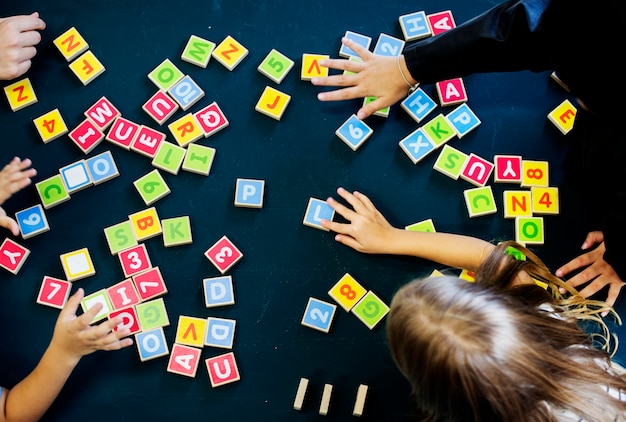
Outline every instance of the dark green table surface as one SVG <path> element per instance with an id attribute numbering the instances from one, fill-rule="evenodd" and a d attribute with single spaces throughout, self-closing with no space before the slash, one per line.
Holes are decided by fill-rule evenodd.
<path id="1" fill-rule="evenodd" d="M 160 218 L 190 215 L 194 243 L 165 249 L 160 236 L 144 241 L 153 264 L 160 266 L 169 291 L 164 297 L 171 325 L 164 330 L 171 349 L 178 315 L 233 318 L 238 322 L 233 349 L 241 372 L 241 381 L 212 389 L 202 363 L 194 379 L 166 372 L 167 357 L 141 363 L 135 347 L 112 353 L 97 352 L 84 358 L 44 419 L 49 420 L 319 420 L 318 409 L 324 383 L 335 385 L 327 420 L 350 420 L 358 384 L 370 386 L 363 420 L 405 420 L 412 414 L 409 386 L 394 366 L 387 349 L 384 322 L 371 331 L 353 315 L 339 308 L 328 335 L 299 324 L 309 296 L 332 302 L 326 291 L 347 272 L 389 304 L 395 289 L 413 278 L 426 275 L 439 266 L 413 258 L 363 255 L 334 242 L 333 235 L 301 224 L 309 198 L 332 196 L 339 185 L 367 193 L 396 227 L 432 218 L 437 230 L 471 234 L 487 240 L 513 238 L 513 220 L 503 219 L 501 196 L 507 185 L 492 183 L 500 210 L 497 214 L 469 219 L 461 192 L 473 186 L 432 171 L 436 153 L 414 166 L 397 143 L 418 126 L 399 106 L 392 107 L 389 118 L 372 117 L 367 120 L 375 133 L 356 153 L 333 133 L 358 108 L 360 101 L 321 103 L 315 98 L 320 89 L 299 79 L 302 53 L 338 55 L 341 37 L 347 29 L 377 39 L 382 32 L 402 39 L 397 17 L 410 12 L 452 10 L 458 24 L 496 3 L 484 0 L 356 2 L 230 1 L 34 1 L 26 0 L 0 5 L 0 16 L 39 11 L 48 25 L 29 73 L 39 102 L 13 113 L 4 100 L 0 108 L 0 162 L 7 163 L 13 155 L 32 158 L 40 180 L 54 175 L 60 168 L 86 156 L 65 136 L 44 145 L 31 120 L 57 107 L 71 129 L 83 119 L 83 112 L 104 94 L 128 119 L 159 129 L 140 107 L 157 90 L 146 75 L 167 57 L 200 85 L 207 95 L 189 111 L 217 101 L 231 124 L 214 136 L 198 142 L 218 150 L 209 177 L 182 171 L 177 175 L 162 172 L 173 193 L 155 203 Z M 48 342 L 59 310 L 35 303 L 43 275 L 64 278 L 60 254 L 87 246 L 97 271 L 94 276 L 74 282 L 89 294 L 124 279 L 118 259 L 109 253 L 102 230 L 147 207 L 131 183 L 153 169 L 149 159 L 104 141 L 88 157 L 110 149 L 120 170 L 120 177 L 73 194 L 71 200 L 46 211 L 51 230 L 26 240 L 16 239 L 32 252 L 17 276 L 0 271 L 0 318 L 2 325 L 0 385 L 11 386 L 24 377 L 37 362 Z M 465 79 L 469 104 L 483 124 L 461 140 L 451 140 L 450 146 L 491 159 L 497 153 L 550 162 L 550 185 L 560 187 L 561 215 L 546 217 L 546 245 L 534 248 L 553 270 L 577 254 L 588 226 L 579 197 L 560 167 L 569 141 L 545 117 L 567 95 L 546 73 L 520 72 L 471 76 Z M 234 277 L 236 305 L 208 310 L 203 302 L 202 278 L 220 275 L 202 253 L 223 235 L 227 235 L 245 255 L 228 273 Z M 219 43 L 229 34 L 250 50 L 248 56 L 231 72 L 212 59 L 206 70 L 180 60 L 180 54 L 191 34 Z M 107 70 L 87 86 L 81 85 L 51 41 L 74 25 Z M 263 209 L 236 208 L 233 203 L 236 178 L 265 179 L 266 187 Z M 267 84 L 293 97 L 280 122 L 254 111 L 255 104 Z M 257 66 L 273 47 L 297 62 L 280 86 L 257 71 Z M 9 215 L 40 202 L 34 187 L 29 187 L 3 204 Z M 303 411 L 292 410 L 293 401 L 300 377 L 311 379 Z M 221 349 L 204 347 L 201 359 L 224 353 Z M 423 88 L 436 98 L 433 85 Z"/>

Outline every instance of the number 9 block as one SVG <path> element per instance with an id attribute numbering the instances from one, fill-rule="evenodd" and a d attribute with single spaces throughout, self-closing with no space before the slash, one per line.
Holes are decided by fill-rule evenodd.
<path id="1" fill-rule="evenodd" d="M 371 291 L 368 291 L 366 295 L 352 308 L 352 312 L 371 330 L 384 318 L 389 311 L 389 307 Z"/>

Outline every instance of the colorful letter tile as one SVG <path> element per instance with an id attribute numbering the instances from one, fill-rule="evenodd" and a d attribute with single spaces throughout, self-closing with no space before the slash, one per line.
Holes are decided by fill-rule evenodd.
<path id="1" fill-rule="evenodd" d="M 206 308 L 209 308 L 235 304 L 232 276 L 221 276 L 219 277 L 203 278 L 203 288 Z"/>
<path id="2" fill-rule="evenodd" d="M 135 334 L 141 331 L 141 327 L 134 306 L 124 308 L 120 309 L 116 309 L 109 313 L 108 319 L 113 319 L 117 317 L 121 317 L 123 321 L 114 327 L 114 331 L 126 329 L 130 329 L 130 335 Z"/>
<path id="3" fill-rule="evenodd" d="M 504 218 L 513 218 L 521 216 L 528 217 L 532 216 L 531 191 L 522 191 L 519 190 L 515 191 L 503 191 L 504 213 Z"/>
<path id="4" fill-rule="evenodd" d="M 549 163 L 546 161 L 540 161 L 522 160 L 522 178 L 521 187 L 530 187 L 534 186 L 539 187 L 549 187 Z"/>
<path id="5" fill-rule="evenodd" d="M 415 164 L 420 161 L 435 150 L 435 146 L 427 136 L 422 128 L 418 128 L 399 142 L 401 148 L 411 160 Z"/>
<path id="6" fill-rule="evenodd" d="M 48 209 L 70 199 L 70 196 L 65 186 L 61 175 L 57 174 L 57 175 L 36 183 L 35 186 L 45 209 Z"/>
<path id="7" fill-rule="evenodd" d="M 62 254 L 60 257 L 67 281 L 74 281 L 94 275 L 96 273 L 91 257 L 87 248 L 81 248 L 81 249 Z"/>
<path id="8" fill-rule="evenodd" d="M 399 17 L 399 22 L 405 41 L 411 41 L 421 39 L 431 36 L 432 34 L 428 20 L 424 11 L 420 11 L 404 15 Z"/>
<path id="9" fill-rule="evenodd" d="M 150 158 L 154 158 L 161 144 L 167 136 L 163 133 L 144 125 L 142 125 L 139 129 L 131 145 L 131 150 L 137 152 Z"/>
<path id="10" fill-rule="evenodd" d="M 231 36 L 229 35 L 215 48 L 211 54 L 215 59 L 231 71 L 248 55 L 249 51 L 241 44 Z"/>
<path id="11" fill-rule="evenodd" d="M 275 89 L 269 86 L 266 86 L 255 107 L 255 110 L 276 120 L 280 120 L 286 109 L 291 99 L 291 96 Z"/>
<path id="12" fill-rule="evenodd" d="M 460 175 L 461 178 L 477 186 L 485 186 L 494 168 L 494 164 L 470 152 L 470 154 Z"/>
<path id="13" fill-rule="evenodd" d="M 461 138 L 474 129 L 479 126 L 481 122 L 467 104 L 462 104 L 445 116 L 453 127 L 454 127 L 458 137 Z"/>
<path id="14" fill-rule="evenodd" d="M 195 113 L 194 116 L 204 133 L 204 137 L 209 137 L 229 125 L 229 122 L 221 109 L 217 103 L 214 102 Z"/>
<path id="15" fill-rule="evenodd" d="M 367 50 L 369 50 L 372 40 L 372 38 L 361 34 L 350 31 L 346 31 L 344 37 L 352 41 Z M 359 57 L 357 53 L 343 44 L 342 43 L 339 53 L 340 56 L 346 58 L 355 57 Z"/>
<path id="16" fill-rule="evenodd" d="M 121 112 L 105 97 L 103 96 L 85 112 L 85 116 L 88 118 L 102 131 L 106 130 L 114 121 L 117 117 L 121 116 Z"/>
<path id="17" fill-rule="evenodd" d="M 534 214 L 559 214 L 559 195 L 557 187 L 531 187 L 532 205 L 532 210 Z"/>
<path id="18" fill-rule="evenodd" d="M 440 81 L 435 84 L 438 95 L 442 106 L 449 106 L 465 102 L 468 100 L 467 95 L 463 81 L 461 78 L 455 78 L 450 80 Z"/>
<path id="19" fill-rule="evenodd" d="M 401 102 L 401 106 L 418 124 L 430 113 L 437 108 L 437 103 L 420 88 L 415 89 L 408 97 Z"/>
<path id="20" fill-rule="evenodd" d="M 405 226 L 405 230 L 421 232 L 429 232 L 433 233 L 437 231 L 436 230 L 432 219 L 427 219 L 422 221 L 418 222 Z"/>
<path id="21" fill-rule="evenodd" d="M 164 140 L 160 145 L 152 161 L 153 166 L 175 175 L 177 174 L 183 162 L 187 150 L 184 148 Z"/>
<path id="22" fill-rule="evenodd" d="M 171 325 L 169 319 L 163 298 L 159 298 L 150 300 L 140 303 L 135 306 L 140 323 L 144 331 L 150 330 L 154 328 L 162 327 Z"/>
<path id="23" fill-rule="evenodd" d="M 191 35 L 181 55 L 181 59 L 186 62 L 193 64 L 202 68 L 206 68 L 211 58 L 211 54 L 217 45 L 210 41 L 195 35 Z"/>
<path id="24" fill-rule="evenodd" d="M 125 277 L 129 277 L 152 268 L 152 266 L 145 244 L 139 244 L 119 252 L 118 257 Z"/>
<path id="25" fill-rule="evenodd" d="M 184 75 L 169 59 L 166 59 L 148 74 L 148 78 L 161 90 L 166 91 L 181 79 L 182 79 Z"/>
<path id="26" fill-rule="evenodd" d="M 443 115 L 444 114 L 440 114 L 422 126 L 426 134 L 431 141 L 438 147 L 442 145 L 448 141 L 456 136 L 456 132 L 454 128 Z"/>
<path id="27" fill-rule="evenodd" d="M 305 213 L 303 221 L 304 225 L 326 231 L 329 230 L 321 226 L 321 220 L 325 219 L 331 221 L 333 219 L 335 212 L 333 208 L 325 201 L 315 198 L 310 198 Z"/>
<path id="28" fill-rule="evenodd" d="M 278 84 L 280 84 L 285 77 L 295 64 L 293 60 L 290 59 L 275 49 L 272 49 L 257 68 L 258 71 Z"/>
<path id="29" fill-rule="evenodd" d="M 135 334 L 135 343 L 136 343 L 140 359 L 143 362 L 168 355 L 169 351 L 164 331 L 162 327 L 158 327 L 150 330 Z"/>
<path id="30" fill-rule="evenodd" d="M 96 57 L 91 50 L 88 50 L 69 65 L 70 68 L 82 83 L 84 85 L 88 84 L 105 71 L 105 68 L 102 64 Z"/>
<path id="31" fill-rule="evenodd" d="M 135 305 L 141 302 L 140 298 L 133 282 L 130 278 L 128 278 L 106 289 L 106 291 L 113 309 L 120 309 Z"/>
<path id="32" fill-rule="evenodd" d="M 87 154 L 97 146 L 98 146 L 105 137 L 104 133 L 89 119 L 85 119 L 74 129 L 69 134 L 69 136 L 76 145 L 86 154 Z"/>
<path id="33" fill-rule="evenodd" d="M 563 102 L 548 114 L 548 119 L 565 135 L 570 132 L 573 128 L 577 111 L 577 110 L 569 100 L 565 99 Z"/>
<path id="34" fill-rule="evenodd" d="M 38 101 L 29 78 L 22 79 L 3 88 L 11 108 L 14 112 L 33 104 Z"/>
<path id="35" fill-rule="evenodd" d="M 188 109 L 202 98 L 205 94 L 204 92 L 190 76 L 186 75 L 179 81 L 170 88 L 167 92 L 180 106 L 183 111 Z"/>
<path id="36" fill-rule="evenodd" d="M 203 175 L 208 176 L 217 150 L 213 148 L 193 143 L 188 145 L 187 150 L 182 166 L 183 170 Z"/>
<path id="37" fill-rule="evenodd" d="M 122 222 L 108 227 L 104 229 L 104 233 L 106 240 L 112 255 L 114 255 L 121 251 L 137 245 L 137 242 L 131 222 L 128 219 Z"/>
<path id="38" fill-rule="evenodd" d="M 157 213 L 156 208 L 152 207 L 145 210 L 134 213 L 128 216 L 132 225 L 137 241 L 142 241 L 158 235 L 162 233 L 162 228 L 160 224 L 160 220 Z"/>
<path id="39" fill-rule="evenodd" d="M 212 347 L 232 349 L 234 340 L 236 321 L 232 319 L 209 317 L 207 320 L 206 331 L 204 345 Z"/>
<path id="40" fill-rule="evenodd" d="M 142 301 L 145 301 L 159 297 L 167 293 L 168 291 L 161 273 L 159 267 L 155 267 L 133 276 L 132 278 L 138 293 Z"/>
<path id="41" fill-rule="evenodd" d="M 72 27 L 53 40 L 53 44 L 57 47 L 65 59 L 69 62 L 88 49 L 89 45 L 76 29 L 75 27 Z"/>
<path id="42" fill-rule="evenodd" d="M 108 132 L 105 139 L 129 151 L 130 147 L 138 132 L 140 125 L 121 117 L 116 118 Z"/>
<path id="43" fill-rule="evenodd" d="M 302 81 L 308 81 L 315 77 L 324 77 L 328 76 L 329 70 L 328 68 L 319 64 L 319 61 L 328 59 L 331 57 L 328 55 L 312 54 L 304 53 L 302 57 L 302 61 L 301 78 Z"/>
<path id="44" fill-rule="evenodd" d="M 69 165 L 63 167 L 59 169 L 59 173 L 61 176 L 69 194 L 73 193 L 82 189 L 92 186 L 92 180 L 85 160 L 80 160 Z"/>
<path id="45" fill-rule="evenodd" d="M 544 244 L 544 222 L 543 217 L 517 217 L 515 220 L 515 227 L 516 241 L 523 245 L 527 245 L 531 244 L 540 245 Z"/>
<path id="46" fill-rule="evenodd" d="M 238 178 L 236 182 L 235 199 L 234 205 L 238 207 L 258 208 L 262 208 L 263 205 L 265 182 L 264 180 L 247 179 Z"/>
<path id="47" fill-rule="evenodd" d="M 381 33 L 378 39 L 373 52 L 377 55 L 384 56 L 388 56 L 395 57 L 399 56 L 402 52 L 405 45 L 405 41 L 391 36 L 383 33 Z"/>
<path id="48" fill-rule="evenodd" d="M 494 155 L 494 163 L 495 167 L 494 180 L 496 182 L 514 183 L 521 184 L 522 178 L 522 156 L 504 155 Z"/>
<path id="49" fill-rule="evenodd" d="M 86 162 L 93 184 L 97 185 L 116 177 L 120 175 L 119 174 L 116 164 L 110 151 L 106 151 L 86 160 Z"/>
<path id="50" fill-rule="evenodd" d="M 203 137 L 204 133 L 195 117 L 190 112 L 168 125 L 169 129 L 179 146 L 183 147 Z"/>
<path id="51" fill-rule="evenodd" d="M 172 192 L 171 191 L 158 169 L 155 169 L 133 182 L 133 184 L 139 193 L 146 205 L 150 205 Z"/>
<path id="52" fill-rule="evenodd" d="M 81 302 L 81 306 L 84 312 L 86 312 L 94 306 L 95 304 L 100 303 L 102 304 L 102 308 L 94 317 L 90 323 L 94 323 L 106 318 L 113 309 L 112 308 L 107 295 L 105 289 L 102 289 L 84 297 Z"/>
<path id="53" fill-rule="evenodd" d="M 462 171 L 463 170 L 468 159 L 468 155 L 446 144 L 443 148 L 433 167 L 437 171 L 457 181 Z"/>
<path id="54" fill-rule="evenodd" d="M 207 319 L 180 315 L 178 322 L 175 343 L 202 348 L 204 344 L 205 332 L 206 334 Z"/>
<path id="55" fill-rule="evenodd" d="M 175 343 L 172 348 L 167 368 L 167 371 L 173 373 L 193 378 L 195 377 L 199 363 L 201 349 Z"/>
<path id="56" fill-rule="evenodd" d="M 453 29 L 456 25 L 451 11 L 449 10 L 436 13 L 427 15 L 427 17 L 433 36 L 437 35 L 448 30 Z"/>
<path id="57" fill-rule="evenodd" d="M 142 109 L 157 123 L 161 125 L 178 110 L 179 106 L 164 90 L 159 90 L 142 105 Z"/>

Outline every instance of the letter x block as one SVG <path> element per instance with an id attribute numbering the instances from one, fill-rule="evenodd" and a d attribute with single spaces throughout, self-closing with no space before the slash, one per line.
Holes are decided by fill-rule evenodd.
<path id="1" fill-rule="evenodd" d="M 243 255 L 239 249 L 225 236 L 224 236 L 207 250 L 204 254 L 223 275 L 225 273 L 243 257 Z"/>

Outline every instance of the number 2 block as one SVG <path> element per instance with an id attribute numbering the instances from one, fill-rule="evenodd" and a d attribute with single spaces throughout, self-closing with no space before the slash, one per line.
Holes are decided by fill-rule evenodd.
<path id="1" fill-rule="evenodd" d="M 335 134 L 353 150 L 355 151 L 373 134 L 373 130 L 368 125 L 353 114 L 336 130 Z"/>
<path id="2" fill-rule="evenodd" d="M 14 112 L 33 104 L 38 101 L 29 78 L 25 78 L 3 88 L 11 108 Z"/>
<path id="3" fill-rule="evenodd" d="M 55 308 L 62 309 L 65 305 L 68 299 L 71 287 L 71 283 L 67 281 L 48 276 L 44 276 L 37 298 L 37 303 Z"/>
<path id="4" fill-rule="evenodd" d="M 346 273 L 331 289 L 328 293 L 345 311 L 350 311 L 366 293 L 366 289 L 355 280 L 350 274 Z"/>
<path id="5" fill-rule="evenodd" d="M 225 236 L 224 236 L 207 250 L 204 254 L 222 274 L 223 274 L 244 256 L 238 248 Z"/>
<path id="6" fill-rule="evenodd" d="M 336 310 L 336 305 L 311 297 L 310 297 L 307 304 L 303 317 L 301 321 L 301 325 L 326 333 L 329 332 Z"/>

